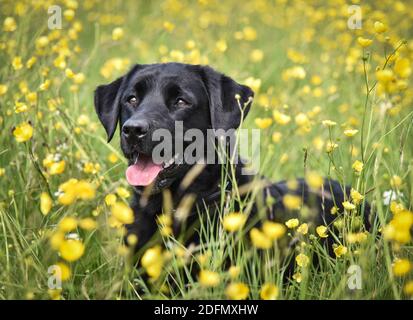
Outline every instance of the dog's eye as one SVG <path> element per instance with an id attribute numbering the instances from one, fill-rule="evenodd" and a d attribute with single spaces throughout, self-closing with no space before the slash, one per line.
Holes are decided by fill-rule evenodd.
<path id="1" fill-rule="evenodd" d="M 183 99 L 182 98 L 178 98 L 176 101 L 176 103 L 175 103 L 177 107 L 185 107 L 189 105 L 189 103 Z"/>
<path id="2" fill-rule="evenodd" d="M 135 105 L 137 102 L 137 98 L 135 96 L 131 96 L 127 98 L 127 102 L 130 104 Z"/>

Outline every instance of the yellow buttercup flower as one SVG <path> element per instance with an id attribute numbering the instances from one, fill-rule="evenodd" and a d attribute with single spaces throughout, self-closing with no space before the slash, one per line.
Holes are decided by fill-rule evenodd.
<path id="1" fill-rule="evenodd" d="M 134 219 L 134 215 L 132 210 L 129 206 L 122 202 L 115 202 L 111 207 L 111 212 L 114 217 L 120 222 L 124 224 L 129 224 L 133 223 Z"/>
<path id="2" fill-rule="evenodd" d="M 172 223 L 173 223 L 171 215 L 167 214 L 162 214 L 157 217 L 157 220 L 159 227 L 161 235 L 165 237 L 170 236 L 173 234 Z"/>
<path id="3" fill-rule="evenodd" d="M 386 85 L 391 82 L 394 78 L 394 74 L 392 70 L 388 69 L 383 69 L 385 70 L 377 70 L 376 73 L 376 77 L 379 83 Z"/>
<path id="4" fill-rule="evenodd" d="M 162 214 L 157 217 L 157 223 L 162 226 L 171 226 L 173 222 L 173 219 L 171 215 L 169 214 Z"/>
<path id="5" fill-rule="evenodd" d="M 139 239 L 138 238 L 136 234 L 135 234 L 132 233 L 128 235 L 126 239 L 127 239 L 127 241 L 128 245 L 133 246 L 135 246 L 138 242 Z"/>
<path id="6" fill-rule="evenodd" d="M 266 300 L 276 300 L 278 296 L 279 292 L 278 287 L 275 285 L 271 283 L 267 283 L 263 285 L 260 291 L 260 295 L 261 299 Z"/>
<path id="7" fill-rule="evenodd" d="M 15 104 L 15 109 L 14 107 L 15 113 L 20 113 L 25 112 L 29 109 L 28 108 L 27 104 L 17 101 Z"/>
<path id="8" fill-rule="evenodd" d="M 361 37 L 359 37 L 358 36 L 357 41 L 361 47 L 362 46 L 364 48 L 368 47 L 372 44 L 373 40 Z"/>
<path id="9" fill-rule="evenodd" d="M 158 245 L 153 247 L 146 250 L 141 259 L 141 263 L 150 277 L 155 280 L 158 279 L 162 272 L 162 270 L 164 263 L 164 258 L 162 252 L 162 248 Z"/>
<path id="10" fill-rule="evenodd" d="M 397 217 L 401 215 L 398 214 L 401 213 L 405 212 L 406 209 L 403 203 L 399 203 L 395 201 L 391 201 L 390 206 L 390 211 L 396 216 L 397 214 Z"/>
<path id="11" fill-rule="evenodd" d="M 250 60 L 253 62 L 259 62 L 263 60 L 264 54 L 262 50 L 258 49 L 254 49 L 251 53 L 250 56 Z"/>
<path id="12" fill-rule="evenodd" d="M 66 68 L 65 71 L 65 75 L 70 79 L 74 79 L 72 78 L 76 75 L 75 74 L 70 68 Z"/>
<path id="13" fill-rule="evenodd" d="M 90 231 L 96 229 L 97 225 L 96 221 L 94 219 L 90 218 L 84 218 L 80 220 L 79 220 L 78 224 L 80 225 L 78 226 L 84 230 Z"/>
<path id="14" fill-rule="evenodd" d="M 37 49 L 41 49 L 47 47 L 49 43 L 49 38 L 46 36 L 41 36 L 35 40 L 35 44 Z"/>
<path id="15" fill-rule="evenodd" d="M 209 250 L 204 253 L 201 253 L 196 256 L 198 257 L 196 257 L 198 261 L 201 266 L 205 264 L 210 260 L 211 256 L 211 252 Z"/>
<path id="16" fill-rule="evenodd" d="M 265 221 L 262 226 L 262 230 L 265 235 L 272 240 L 276 240 L 280 238 L 284 235 L 286 231 L 286 227 L 282 224 L 270 221 Z"/>
<path id="17" fill-rule="evenodd" d="M 337 125 L 338 124 L 334 121 L 330 120 L 324 120 L 323 119 L 322 124 L 327 127 L 332 127 Z"/>
<path id="18" fill-rule="evenodd" d="M 328 232 L 328 228 L 325 226 L 321 225 L 316 228 L 316 232 L 320 238 L 326 238 L 328 237 L 327 230 Z"/>
<path id="19" fill-rule="evenodd" d="M 298 189 L 299 185 L 299 182 L 295 179 L 289 179 L 291 180 L 287 180 L 286 184 L 288 189 L 293 190 L 293 191 Z"/>
<path id="20" fill-rule="evenodd" d="M 356 172 L 360 173 L 362 170 L 364 165 L 363 162 L 362 162 L 358 160 L 357 160 L 353 163 L 352 167 Z"/>
<path id="21" fill-rule="evenodd" d="M 48 90 L 51 84 L 51 83 L 50 79 L 46 79 L 43 83 L 40 84 L 39 89 L 40 91 L 44 91 Z"/>
<path id="22" fill-rule="evenodd" d="M 352 200 L 353 203 L 357 205 L 358 204 L 364 199 L 364 196 L 362 195 L 356 190 L 352 188 L 350 192 L 350 196 Z"/>
<path id="23" fill-rule="evenodd" d="M 273 113 L 273 118 L 276 123 L 282 125 L 286 125 L 291 121 L 291 117 L 285 114 L 278 111 L 279 110 L 274 110 Z"/>
<path id="24" fill-rule="evenodd" d="M 388 28 L 387 27 L 385 24 L 379 21 L 376 21 L 374 24 L 374 29 L 376 33 L 380 34 L 386 32 Z"/>
<path id="25" fill-rule="evenodd" d="M 85 80 L 85 75 L 82 73 L 78 73 L 73 76 L 73 82 L 76 84 L 80 84 L 84 82 Z"/>
<path id="26" fill-rule="evenodd" d="M 413 225 L 413 212 L 406 210 L 401 206 L 392 202 L 391 206 L 391 210 L 393 214 L 393 219 L 384 227 L 383 232 L 384 238 L 387 240 L 392 240 L 398 243 L 403 244 L 409 243 L 411 240 L 411 235 L 410 230 Z"/>
<path id="27" fill-rule="evenodd" d="M 112 39 L 115 41 L 117 41 L 123 38 L 124 34 L 124 30 L 122 28 L 118 27 L 114 29 L 113 28 L 112 35 Z"/>
<path id="28" fill-rule="evenodd" d="M 14 57 L 12 61 L 12 66 L 14 70 L 19 70 L 23 68 L 23 65 L 21 57 Z"/>
<path id="29" fill-rule="evenodd" d="M 3 84 L 0 84 L 0 96 L 1 96 L 6 94 L 8 90 L 8 86 Z"/>
<path id="30" fill-rule="evenodd" d="M 222 222 L 224 229 L 230 232 L 234 232 L 240 230 L 244 225 L 247 220 L 247 216 L 245 214 L 234 212 L 235 213 L 230 213 L 224 216 Z"/>
<path id="31" fill-rule="evenodd" d="M 104 200 L 106 205 L 110 206 L 114 204 L 115 204 L 115 203 L 117 199 L 116 195 L 114 194 L 109 194 L 105 196 Z"/>
<path id="32" fill-rule="evenodd" d="M 403 182 L 400 176 L 396 175 L 393 175 L 390 180 L 390 183 L 392 187 L 397 189 L 398 188 L 402 185 Z"/>
<path id="33" fill-rule="evenodd" d="M 36 63 L 37 59 L 36 57 L 32 57 L 28 59 L 26 63 L 26 68 L 31 69 L 34 64 Z"/>
<path id="34" fill-rule="evenodd" d="M 35 92 L 28 92 L 26 96 L 27 102 L 29 102 L 29 104 L 33 106 L 36 105 L 37 101 L 37 93 Z"/>
<path id="35" fill-rule="evenodd" d="M 405 285 L 403 289 L 403 292 L 407 295 L 412 296 L 413 294 L 413 280 L 409 280 L 411 281 L 408 281 Z"/>
<path id="36" fill-rule="evenodd" d="M 228 47 L 226 41 L 222 39 L 216 42 L 216 49 L 220 52 L 224 52 L 226 51 Z"/>
<path id="37" fill-rule="evenodd" d="M 66 216 L 59 222 L 58 227 L 62 232 L 68 232 L 72 231 L 77 228 L 78 223 L 76 218 L 68 216 Z"/>
<path id="38" fill-rule="evenodd" d="M 49 239 L 50 245 L 52 249 L 57 250 L 58 250 L 60 246 L 63 242 L 65 239 L 65 235 L 62 231 L 58 230 L 52 234 Z"/>
<path id="39" fill-rule="evenodd" d="M 301 283 L 302 281 L 302 274 L 299 272 L 298 272 L 294 274 L 292 278 L 298 283 Z"/>
<path id="40" fill-rule="evenodd" d="M 116 187 L 116 192 L 119 197 L 124 198 L 129 198 L 130 196 L 130 191 L 123 187 L 118 187 L 117 189 Z"/>
<path id="41" fill-rule="evenodd" d="M 282 135 L 280 132 L 274 132 L 272 135 L 272 141 L 275 143 L 279 143 L 281 141 Z"/>
<path id="42" fill-rule="evenodd" d="M 33 128 L 31 124 L 27 122 L 24 122 L 17 126 L 16 127 L 13 131 L 13 135 L 14 135 L 17 142 L 24 142 L 30 140 L 33 135 Z"/>
<path id="43" fill-rule="evenodd" d="M 356 129 L 347 129 L 345 130 L 344 131 L 344 135 L 346 135 L 348 137 L 352 137 L 358 133 L 358 130 Z"/>
<path id="44" fill-rule="evenodd" d="M 338 144 L 332 141 L 328 141 L 326 147 L 326 152 L 329 153 L 333 152 L 337 147 L 338 149 Z"/>
<path id="45" fill-rule="evenodd" d="M 305 268 L 308 265 L 309 261 L 309 257 L 306 255 L 302 253 L 300 253 L 300 254 L 296 256 L 295 260 L 298 266 Z"/>
<path id="46" fill-rule="evenodd" d="M 65 161 L 63 160 L 62 160 L 58 162 L 54 162 L 49 166 L 48 171 L 50 175 L 57 175 L 63 173 L 65 169 L 66 165 Z"/>
<path id="47" fill-rule="evenodd" d="M 301 208 L 301 197 L 297 196 L 298 195 L 286 194 L 283 198 L 283 200 L 282 200 L 285 207 L 290 210 L 297 210 Z"/>
<path id="48" fill-rule="evenodd" d="M 289 159 L 289 157 L 287 153 L 283 153 L 280 157 L 279 159 L 279 163 L 282 164 L 286 163 Z"/>
<path id="49" fill-rule="evenodd" d="M 263 249 L 267 249 L 271 248 L 272 244 L 272 243 L 271 239 L 258 229 L 256 228 L 252 228 L 250 232 L 250 236 L 252 243 L 256 248 Z"/>
<path id="50" fill-rule="evenodd" d="M 282 73 L 282 79 L 286 82 L 290 81 L 292 79 L 304 79 L 306 76 L 306 70 L 301 66 L 293 66 L 293 67 L 285 69 Z M 319 87 L 318 90 L 316 91 L 319 91 Z"/>
<path id="51" fill-rule="evenodd" d="M 66 263 L 60 262 L 55 265 L 59 268 L 60 280 L 62 281 L 66 281 L 70 279 L 71 275 L 71 270 L 69 266 Z"/>
<path id="52" fill-rule="evenodd" d="M 272 119 L 270 118 L 256 118 L 255 120 L 255 124 L 261 129 L 265 129 L 271 126 L 272 122 Z"/>
<path id="53" fill-rule="evenodd" d="M 360 233 L 350 233 L 347 235 L 347 239 L 348 243 L 352 244 L 356 243 L 360 243 L 364 242 L 367 238 L 367 233 L 363 232 L 358 232 Z"/>
<path id="54" fill-rule="evenodd" d="M 400 260 L 396 260 L 393 265 L 393 274 L 396 276 L 403 276 L 410 272 L 412 268 L 412 265 L 410 261 L 406 259 L 398 259 Z"/>
<path id="55" fill-rule="evenodd" d="M 165 21 L 163 24 L 164 29 L 168 32 L 172 32 L 175 28 L 175 25 L 172 23 L 168 21 Z"/>
<path id="56" fill-rule="evenodd" d="M 347 247 L 346 247 L 342 245 L 337 245 L 339 246 L 334 247 L 334 249 L 333 249 L 335 254 L 337 258 L 339 258 L 347 253 L 348 250 Z"/>
<path id="57" fill-rule="evenodd" d="M 85 126 L 89 124 L 90 122 L 90 120 L 88 116 L 84 114 L 81 114 L 77 119 L 77 121 L 78 125 L 83 126 Z"/>
<path id="58" fill-rule="evenodd" d="M 232 300 L 246 300 L 249 294 L 249 289 L 247 285 L 243 283 L 239 282 L 235 282 L 237 283 L 230 283 L 227 287 L 225 291 L 227 297 Z"/>
<path id="59" fill-rule="evenodd" d="M 345 209 L 349 211 L 351 211 L 355 209 L 356 207 L 355 205 L 348 201 L 344 201 L 343 203 L 342 201 L 342 204 L 344 208 Z"/>
<path id="60" fill-rule="evenodd" d="M 306 178 L 305 179 L 310 188 L 315 189 L 319 189 L 323 186 L 324 182 L 324 180 L 322 176 L 316 172 L 312 171 L 311 171 L 306 174 Z"/>
<path id="61" fill-rule="evenodd" d="M 394 66 L 394 72 L 400 77 L 404 79 L 408 78 L 411 74 L 412 72 L 411 65 L 409 59 L 405 58 L 399 58 L 401 59 L 397 59 Z"/>
<path id="62" fill-rule="evenodd" d="M 59 300 L 61 299 L 61 295 L 62 289 L 48 289 L 48 291 L 47 291 L 50 297 L 50 299 L 55 300 Z"/>
<path id="63" fill-rule="evenodd" d="M 59 186 L 59 190 L 60 194 L 58 199 L 59 203 L 65 205 L 69 205 L 78 199 L 85 200 L 89 200 L 95 197 L 96 189 L 94 185 L 86 181 L 74 179 L 70 179 Z"/>
<path id="64" fill-rule="evenodd" d="M 257 37 L 257 33 L 255 29 L 254 28 L 250 26 L 246 26 L 242 31 L 243 31 L 243 36 L 246 41 L 252 41 L 256 39 Z"/>
<path id="65" fill-rule="evenodd" d="M 79 259 L 83 256 L 85 249 L 84 245 L 83 244 L 80 240 L 63 240 L 63 241 L 60 246 L 59 249 L 60 254 L 63 259 L 69 262 L 71 262 L 75 261 Z"/>
<path id="66" fill-rule="evenodd" d="M 207 270 L 201 270 L 199 274 L 199 281 L 202 286 L 207 287 L 213 287 L 217 286 L 220 282 L 220 277 L 218 273 L 213 271 Z"/>
<path id="67" fill-rule="evenodd" d="M 17 26 L 15 19 L 12 17 L 6 17 L 3 23 L 3 30 L 7 32 L 12 32 L 16 30 Z"/>
<path id="68" fill-rule="evenodd" d="M 116 163 L 119 159 L 117 155 L 116 154 L 112 152 L 113 153 L 110 153 L 108 157 L 108 161 L 112 163 Z"/>
<path id="69" fill-rule="evenodd" d="M 40 208 L 41 212 L 43 215 L 47 215 L 50 211 L 53 203 L 51 198 L 47 192 L 42 192 L 40 198 Z"/>
<path id="70" fill-rule="evenodd" d="M 297 232 L 302 233 L 300 234 L 306 235 L 308 232 L 308 224 L 306 223 L 301 224 L 297 229 Z"/>
<path id="71" fill-rule="evenodd" d="M 239 266 L 230 266 L 229 270 L 228 268 L 228 272 L 229 274 L 231 279 L 234 279 L 238 277 L 240 273 L 241 270 Z"/>
<path id="72" fill-rule="evenodd" d="M 297 125 L 302 127 L 305 126 L 309 125 L 309 119 L 307 115 L 303 113 L 300 113 L 295 116 L 295 122 Z"/>
<path id="73" fill-rule="evenodd" d="M 88 162 L 84 164 L 83 171 L 86 173 L 92 174 L 96 174 L 100 171 L 101 167 L 99 163 L 96 163 Z"/>
<path id="74" fill-rule="evenodd" d="M 285 222 L 285 224 L 289 229 L 293 229 L 297 227 L 299 224 L 299 220 L 296 218 L 292 218 Z"/>
<path id="75" fill-rule="evenodd" d="M 68 21 L 72 21 L 74 19 L 75 15 L 75 11 L 71 9 L 68 9 L 63 12 L 63 14 L 64 18 Z"/>

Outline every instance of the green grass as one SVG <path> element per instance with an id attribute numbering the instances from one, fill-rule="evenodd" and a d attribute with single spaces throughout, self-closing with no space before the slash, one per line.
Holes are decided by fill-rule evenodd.
<path id="1" fill-rule="evenodd" d="M 7 86 L 7 92 L 0 91 L 0 282 L 0 299 L 48 299 L 48 267 L 63 260 L 50 244 L 50 237 L 63 217 L 94 218 L 98 228 L 88 231 L 78 227 L 75 231 L 85 245 L 85 253 L 79 260 L 68 262 L 72 275 L 63 285 L 60 297 L 64 299 L 187 299 L 226 298 L 225 289 L 231 281 L 243 282 L 250 288 L 249 298 L 259 299 L 261 286 L 267 282 L 277 285 L 280 299 L 404 299 L 410 296 L 402 291 L 412 275 L 395 276 L 392 265 L 397 258 L 412 259 L 411 241 L 400 242 L 384 240 L 381 231 L 393 216 L 387 205 L 383 204 L 383 192 L 390 190 L 398 196 L 396 201 L 411 212 L 413 192 L 412 108 L 413 92 L 411 87 L 379 93 L 375 71 L 377 67 L 393 70 L 400 89 L 410 74 L 401 76 L 395 65 L 398 59 L 412 60 L 411 6 L 408 2 L 372 1 L 363 2 L 363 26 L 361 30 L 347 29 L 347 6 L 338 2 L 302 1 L 171 1 L 79 1 L 73 21 L 63 20 L 63 29 L 57 32 L 47 29 L 47 1 L 7 1 L 0 2 L 0 26 L 9 17 L 15 17 L 16 29 L 10 32 L 3 30 L 0 35 L 0 85 Z M 275 181 L 305 176 L 310 171 L 333 178 L 358 190 L 372 204 L 374 226 L 362 244 L 348 244 L 347 237 L 355 216 L 362 215 L 362 206 L 352 215 L 344 213 L 346 224 L 340 231 L 331 227 L 338 242 L 348 247 L 348 253 L 339 258 L 330 257 L 321 245 L 313 224 L 305 237 L 292 231 L 269 250 L 257 250 L 249 244 L 248 226 L 234 235 L 213 227 L 213 221 L 201 224 L 198 229 L 206 240 L 197 247 L 184 249 L 178 239 L 164 237 L 163 241 L 175 243 L 175 249 L 163 252 L 163 272 L 157 281 L 146 283 L 142 280 L 145 270 L 140 264 L 133 266 L 133 259 L 122 243 L 122 228 L 111 227 L 111 209 L 105 202 L 105 196 L 115 192 L 118 187 L 128 188 L 124 175 L 126 164 L 120 153 L 118 136 L 109 144 L 94 112 L 93 91 L 97 85 L 113 81 L 135 63 L 176 61 L 209 65 L 252 87 L 256 93 L 253 106 L 244 124 L 245 128 L 257 128 L 256 118 L 271 118 L 274 109 L 292 118 L 287 124 L 274 123 L 261 130 L 260 173 Z M 285 255 L 286 244 L 294 236 L 307 244 L 294 249 L 320 261 L 317 269 L 313 264 L 295 270 L 302 273 L 302 281 L 283 281 L 283 265 L 280 257 Z M 92 200 L 79 200 L 67 206 L 58 203 L 58 187 L 71 178 L 89 181 L 98 187 Z M 219 273 L 220 281 L 215 288 L 204 288 L 191 273 L 191 268 L 199 263 L 199 254 L 207 254 L 203 268 Z M 362 271 L 362 290 L 349 290 L 347 269 L 353 264 L 359 265 Z M 27 142 L 17 142 L 12 130 L 26 120 L 31 122 L 33 135 Z M 49 153 L 66 162 L 64 171 L 53 176 L 43 162 Z M 44 216 L 39 209 L 41 192 L 49 193 L 54 202 L 51 210 Z M 232 280 L 223 261 L 228 259 L 241 270 L 236 280 Z M 85 75 L 85 80 L 77 85 L 65 73 L 66 68 Z M 390 28 L 384 35 L 376 35 L 372 24 L 379 19 Z M 374 40 L 373 44 L 364 50 L 357 42 L 359 35 Z M 361 175 L 355 175 L 352 165 L 356 159 L 364 162 Z M 117 27 L 124 29 L 123 39 L 112 40 L 112 30 Z M 27 104 L 27 111 L 15 113 L 16 100 Z M 85 163 L 99 164 L 96 172 L 84 172 Z M 221 217 L 232 210 L 237 193 L 221 213 Z M 40 49 L 37 38 L 48 35 L 50 42 Z M 298 74 L 285 71 L 298 66 L 305 71 L 305 77 Z M 357 129 L 358 133 L 349 139 L 343 132 L 347 128 Z M 325 151 L 329 141 L 339 145 L 331 154 Z M 253 195 L 242 205 L 246 213 L 255 199 Z M 70 1 L 57 1 L 64 11 L 74 4 Z M 262 60 L 250 58 L 255 49 L 263 52 Z M 42 92 L 38 87 L 49 78 L 51 86 Z M 327 118 L 338 124 L 329 128 L 321 124 Z M 37 92 L 37 100 L 31 104 L 27 92 Z M 38 59 L 29 70 L 25 64 L 32 56 Z M 65 55 L 65 66 L 55 63 L 58 55 Z M 390 185 L 393 176 L 400 176 L 400 184 Z M 16 58 L 21 56 L 23 67 L 16 69 Z M 117 162 L 107 160 L 110 153 L 117 156 Z M 272 136 L 276 131 L 281 135 L 279 141 Z M 90 119 L 79 123 L 79 116 Z M 300 222 L 307 222 L 300 212 Z M 246 27 L 255 29 L 255 36 Z M 302 122 L 303 114 L 308 121 Z"/>

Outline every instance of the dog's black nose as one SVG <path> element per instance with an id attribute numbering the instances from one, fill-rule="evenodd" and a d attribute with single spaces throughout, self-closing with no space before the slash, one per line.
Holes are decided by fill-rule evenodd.
<path id="1" fill-rule="evenodd" d="M 143 119 L 136 120 L 130 119 L 126 121 L 122 127 L 122 132 L 124 136 L 128 139 L 137 139 L 142 138 L 146 135 L 149 130 L 149 122 Z"/>

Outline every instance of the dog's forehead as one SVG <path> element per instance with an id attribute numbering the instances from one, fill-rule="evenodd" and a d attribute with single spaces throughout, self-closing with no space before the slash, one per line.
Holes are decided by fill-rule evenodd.
<path id="1" fill-rule="evenodd" d="M 150 80 L 157 83 L 166 82 L 175 82 L 179 84 L 188 84 L 188 85 L 196 83 L 201 78 L 196 70 L 192 66 L 178 63 L 167 63 L 161 64 L 148 65 L 141 69 L 136 71 L 134 75 L 131 80 L 132 83 L 137 83 L 144 80 Z"/>

